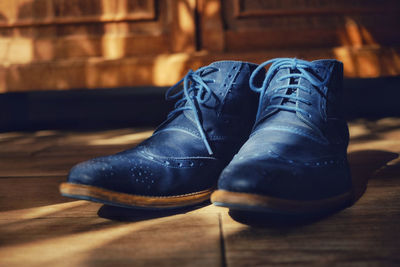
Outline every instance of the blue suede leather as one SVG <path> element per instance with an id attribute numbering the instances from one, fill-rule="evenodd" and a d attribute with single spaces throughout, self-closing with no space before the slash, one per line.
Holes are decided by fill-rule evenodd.
<path id="1" fill-rule="evenodd" d="M 183 81 L 185 87 L 181 92 L 175 93 L 168 91 L 167 98 L 173 98 L 182 97 L 178 101 L 175 110 L 171 112 L 166 121 L 159 126 L 150 138 L 144 141 L 136 147 L 117 154 L 93 159 L 79 164 L 71 169 L 68 179 L 69 183 L 89 185 L 117 192 L 146 196 L 174 196 L 192 193 L 216 187 L 218 177 L 222 170 L 226 166 L 248 137 L 255 120 L 257 95 L 250 90 L 248 82 L 250 75 L 258 65 L 234 61 L 221 61 L 202 68 L 195 72 L 190 71 Z M 172 90 L 177 90 L 177 86 L 173 86 Z M 257 81 L 263 78 L 261 74 Z"/>
<path id="2" fill-rule="evenodd" d="M 333 197 L 351 191 L 352 185 L 346 153 L 349 137 L 347 125 L 341 116 L 339 109 L 342 91 L 343 67 L 341 62 L 334 60 L 320 60 L 309 62 L 301 60 L 284 58 L 272 60 L 260 65 L 253 74 L 257 74 L 267 64 L 272 64 L 261 87 L 257 87 L 251 78 L 250 82 L 253 90 L 261 93 L 256 121 L 250 137 L 220 176 L 218 188 L 226 191 L 248 193 L 293 200 L 317 200 Z"/>

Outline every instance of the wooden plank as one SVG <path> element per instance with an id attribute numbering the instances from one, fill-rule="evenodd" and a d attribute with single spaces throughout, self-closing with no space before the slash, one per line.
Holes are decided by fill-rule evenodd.
<path id="1" fill-rule="evenodd" d="M 229 216 L 223 216 L 223 229 L 228 266 L 279 265 L 292 266 L 305 265 L 310 266 L 333 265 L 366 266 L 395 266 L 399 264 L 400 258 L 398 253 L 400 246 L 400 228 L 397 222 L 400 218 L 399 214 L 400 208 L 399 202 L 400 198 L 399 192 L 400 186 L 394 187 L 389 186 L 376 188 L 370 187 L 364 197 L 353 207 L 320 221 L 311 221 L 307 223 L 291 224 L 287 222 L 265 217 L 258 220 L 259 226 L 253 228 L 235 221 Z"/>
<path id="2" fill-rule="evenodd" d="M 78 163 L 92 158 L 91 156 L 79 155 L 75 155 L 68 157 L 56 157 L 52 156 L 31 158 L 9 157 L 5 157 L 0 159 L 0 177 L 16 177 L 25 176 L 29 177 L 42 176 L 61 176 L 65 177 L 73 166 Z"/>
<path id="3" fill-rule="evenodd" d="M 0 265 L 5 266 L 24 266 L 28 261 L 30 266 L 56 265 L 61 266 L 84 266 L 91 265 L 102 266 L 119 265 L 152 266 L 217 266 L 221 265 L 218 215 L 206 207 L 201 211 L 188 211 L 184 214 L 180 215 L 161 213 L 157 215 L 152 212 L 115 208 L 103 208 L 103 217 L 53 217 L 47 216 L 20 219 L 16 222 L 5 220 L 2 212 L 0 212 L 0 236 Z M 125 221 L 115 221 L 107 219 L 104 213 L 108 213 L 129 215 L 129 219 Z M 62 208 L 57 214 L 64 214 Z"/>
<path id="4" fill-rule="evenodd" d="M 15 135 L 8 133 L 0 134 L 0 138 L 4 135 L 4 141 L 0 148 L 0 177 L 41 176 L 58 176 L 65 177 L 72 166 L 78 163 L 95 157 L 113 154 L 133 147 L 152 134 L 153 130 L 146 128 L 137 128 L 133 129 L 121 129 L 86 133 L 51 131 L 39 131 L 34 133 L 14 134 L 19 138 L 11 138 Z"/>
<path id="5" fill-rule="evenodd" d="M 168 23 L 170 27 L 170 47 L 172 52 L 192 52 L 196 51 L 196 45 L 197 39 L 196 33 L 196 5 L 196 0 L 176 0 L 174 1 L 169 1 L 167 8 L 169 12 L 169 18 Z"/>
<path id="6" fill-rule="evenodd" d="M 13 210 L 2 210 L 0 213 L 0 224 L 8 224 L 17 223 L 21 221 L 27 220 L 31 220 L 47 218 L 71 218 L 72 221 L 74 217 L 75 218 L 79 218 L 86 217 L 97 218 L 99 209 L 102 207 L 102 204 L 81 200 L 78 200 L 63 198 L 65 202 L 59 203 L 52 203 L 47 205 L 39 206 L 35 206 L 24 208 L 20 208 Z M 43 196 L 38 197 L 35 201 L 42 201 L 42 203 L 49 202 L 49 194 L 43 194 Z M 12 179 L 18 179 L 16 178 L 9 178 Z M 4 205 L 5 208 L 7 205 Z"/>
<path id="7" fill-rule="evenodd" d="M 127 145 L 104 145 L 88 146 L 70 145 L 66 148 L 67 147 L 61 145 L 53 146 L 49 148 L 40 151 L 34 156 L 40 157 L 44 157 L 53 156 L 57 157 L 62 156 L 69 156 L 84 155 L 88 157 L 96 157 L 114 154 L 133 147 L 138 143 L 134 143 Z"/>
<path id="8" fill-rule="evenodd" d="M 134 129 L 123 129 L 107 131 L 101 131 L 93 133 L 68 133 L 54 145 L 46 149 L 44 149 L 35 154 L 36 157 L 57 156 L 63 156 L 86 155 L 90 157 L 95 157 L 114 154 L 121 151 L 135 147 L 139 143 L 153 134 L 153 129 L 144 129 L 136 128 Z"/>
<path id="9" fill-rule="evenodd" d="M 169 86 L 175 83 L 183 77 L 189 69 L 195 69 L 219 60 L 238 60 L 259 63 L 275 57 L 294 57 L 312 60 L 323 58 L 334 58 L 344 62 L 345 77 L 369 77 L 392 76 L 400 74 L 400 47 L 383 47 L 372 45 L 359 47 L 316 48 L 311 50 L 305 48 L 287 49 L 277 48 L 263 51 L 243 52 L 209 53 L 205 51 L 192 53 L 182 53 L 151 55 L 139 57 L 132 57 L 113 59 L 98 58 L 50 61 L 27 64 L 12 64 L 8 66 L 0 66 L 1 79 L 0 84 L 5 84 L 0 88 L 0 92 L 15 92 L 39 90 L 62 90 L 82 88 L 90 89 L 95 88 L 108 88 L 128 86 Z"/>
<path id="10" fill-rule="evenodd" d="M 360 119 L 349 123 L 350 136 L 351 138 L 348 150 L 348 152 L 351 152 L 363 150 L 381 150 L 390 152 L 399 153 L 400 151 L 400 142 L 399 138 L 400 134 L 400 118 L 385 118 L 377 120 L 372 120 Z"/>
<path id="11" fill-rule="evenodd" d="M 226 253 L 227 266 L 275 265 L 280 266 L 330 266 L 334 265 L 347 266 L 398 266 L 400 262 L 400 227 L 397 222 L 400 218 L 400 183 L 398 179 L 400 168 L 399 151 L 400 153 L 399 130 L 400 122 L 398 118 L 388 118 L 375 121 L 360 120 L 350 124 L 351 139 L 349 151 L 349 157 L 353 178 L 359 181 L 369 180 L 369 186 L 363 197 L 352 207 L 327 217 L 296 221 L 292 218 L 282 218 L 233 212 L 229 214 L 222 213 L 222 228 Z"/>
<path id="12" fill-rule="evenodd" d="M 85 266 L 93 264 L 103 266 L 127 264 L 142 265 L 219 266 L 221 260 L 219 246 L 219 227 L 218 216 L 211 205 L 200 210 L 186 209 L 165 212 L 133 210 L 109 207 L 85 201 L 77 201 L 59 196 L 58 185 L 66 177 L 55 176 L 39 177 L 3 177 L 0 182 L 0 266 L 24 266 L 28 261 L 30 266 L 54 264 L 61 266 Z M 12 174 L 21 173 L 27 175 L 47 175 L 58 172 L 64 172 L 69 161 L 80 161 L 79 155 L 85 154 L 90 157 L 99 152 L 136 143 L 149 135 L 151 131 L 141 131 L 137 129 L 118 130 L 89 133 L 57 132 L 52 139 L 43 139 L 44 133 L 4 134 L 3 140 L 10 140 L 9 149 L 14 145 L 15 152 L 30 144 L 48 142 L 50 147 L 34 154 L 3 157 L 0 162 L 0 169 L 3 174 L 8 171 Z"/>
<path id="13" fill-rule="evenodd" d="M 315 222 L 306 226 L 292 227 L 277 227 L 255 228 L 231 226 L 231 218 L 224 219 L 224 231 L 227 262 L 229 266 L 252 266 L 256 265 L 293 266 L 332 266 L 336 265 L 345 266 L 398 266 L 400 259 L 398 255 L 399 245 L 398 241 L 399 235 L 399 227 L 393 220 L 398 220 L 398 210 L 385 212 L 371 216 L 367 213 L 356 212 L 349 209 L 340 215 L 319 222 Z M 393 229 L 388 234 L 388 228 Z"/>
<path id="14" fill-rule="evenodd" d="M 169 38 L 161 32 L 157 32 L 150 35 L 133 36 L 129 33 L 119 35 L 112 32 L 101 35 L 90 35 L 84 36 L 80 35 L 72 36 L 50 37 L 46 36 L 43 38 L 28 39 L 27 37 L 16 37 L 0 38 L 0 54 L 3 59 L 2 66 L 13 64 L 28 64 L 61 60 L 77 60 L 78 62 L 83 59 L 100 58 L 107 60 L 128 57 L 135 57 L 143 55 L 156 55 L 169 52 Z M 18 54 L 12 54 L 18 51 L 22 51 Z M 118 25 L 117 30 L 122 27 Z M 130 25 L 126 25 L 126 28 Z"/>
<path id="15" fill-rule="evenodd" d="M 381 13 L 389 13 L 396 12 L 398 5 L 395 0 L 386 0 L 383 5 L 375 6 L 374 1 L 362 1 L 358 0 L 348 1 L 337 1 L 333 2 L 329 1 L 320 1 L 317 3 L 312 3 L 305 1 L 287 1 L 272 2 L 274 1 L 256 3 L 253 1 L 233 0 L 235 18 L 248 18 L 272 16 L 283 16 L 316 15 L 326 15 L 330 16 L 335 15 L 350 15 L 368 13 L 372 14 Z"/>
<path id="16" fill-rule="evenodd" d="M 400 183 L 398 179 L 400 168 L 400 118 L 386 118 L 379 120 L 358 120 L 350 123 L 351 140 L 349 154 L 353 176 L 363 179 L 372 177 L 369 181 L 369 186 L 363 197 L 352 207 L 322 219 L 295 222 L 274 218 L 230 213 L 225 209 L 209 205 L 173 211 L 147 211 L 109 207 L 85 201 L 77 201 L 61 197 L 58 193 L 58 184 L 66 178 L 62 176 L 51 176 L 51 173 L 66 173 L 68 165 L 100 152 L 134 144 L 152 131 L 129 129 L 83 133 L 69 132 L 46 133 L 37 134 L 33 133 L 0 133 L 0 141 L 15 145 L 15 152 L 30 144 L 50 142 L 50 147 L 31 154 L 16 154 L 12 157 L 0 157 L 0 173 L 11 175 L 0 179 L 0 266 L 25 266 L 28 261 L 30 266 L 54 265 L 61 266 L 159 265 L 164 266 L 221 266 L 283 265 L 296 266 L 300 265 L 397 266 L 400 262 L 400 227 L 398 223 L 400 216 Z"/>
<path id="17" fill-rule="evenodd" d="M 52 146 L 52 145 L 56 144 L 58 139 L 63 135 L 56 131 L 40 131 L 33 133 L 16 133 L 18 132 L 10 133 L 0 133 L 0 157 L 10 157 L 23 156 L 27 157 L 42 150 Z"/>
<path id="18" fill-rule="evenodd" d="M 103 156 L 113 152 L 117 152 L 122 149 L 100 150 L 92 150 L 88 149 L 82 154 L 78 154 L 71 152 L 70 155 L 60 156 L 51 155 L 54 151 L 49 151 L 48 155 L 39 157 L 28 158 L 14 157 L 0 157 L 0 178 L 9 177 L 16 177 L 25 176 L 30 177 L 53 176 L 59 176 L 66 177 L 69 171 L 74 165 L 98 156 Z M 79 153 L 79 150 L 75 151 Z"/>
<path id="19" fill-rule="evenodd" d="M 24 177 L 6 178 L 0 179 L 0 212 L 11 210 L 24 209 L 43 206 L 72 201 L 72 200 L 61 196 L 58 189 L 60 183 L 65 182 L 66 178 L 57 176 L 55 177 L 30 177 L 28 178 Z"/>
<path id="20" fill-rule="evenodd" d="M 400 196 L 399 192 L 400 186 L 396 177 L 396 185 L 390 184 L 376 186 L 375 181 L 371 183 L 363 198 L 354 206 L 322 220 L 301 221 L 297 224 L 292 221 L 279 220 L 273 217 L 245 217 L 244 222 L 256 224 L 258 227 L 250 227 L 239 222 L 243 222 L 243 214 L 231 214 L 238 222 L 227 215 L 223 215 L 223 229 L 228 266 L 278 265 L 293 266 L 303 265 L 312 266 L 330 265 L 369 266 L 395 266 L 399 264 L 400 258 L 398 253 L 400 246 L 400 226 L 396 223 L 400 218 Z"/>
<path id="21" fill-rule="evenodd" d="M 136 1 L 131 1 L 130 5 L 127 5 L 124 0 L 120 0 L 113 4 L 109 1 L 104 3 L 98 0 L 85 2 L 75 1 L 72 3 L 67 3 L 73 1 L 52 1 L 44 0 L 28 2 L 26 1 L 16 1 L 0 5 L 0 11 L 7 15 L 5 20 L 0 22 L 0 28 L 10 28 L 55 25 L 92 23 L 100 23 L 156 20 L 156 13 L 154 0 L 142 2 L 141 4 Z"/>
<path id="22" fill-rule="evenodd" d="M 222 16 L 222 5 L 221 1 L 217 0 L 202 0 L 198 2 L 198 10 L 201 15 L 199 19 L 199 26 L 201 30 L 199 37 L 199 41 L 202 49 L 212 52 L 223 52 L 225 49 L 225 41 L 224 28 Z"/>

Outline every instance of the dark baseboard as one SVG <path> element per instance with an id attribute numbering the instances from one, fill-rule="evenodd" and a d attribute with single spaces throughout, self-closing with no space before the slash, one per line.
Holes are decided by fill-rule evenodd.
<path id="1" fill-rule="evenodd" d="M 0 94 L 0 131 L 28 131 L 44 129 L 77 129 L 84 130 L 147 126 L 155 126 L 165 119 L 167 114 L 172 108 L 174 103 L 164 101 L 164 93 L 167 88 L 157 87 L 137 87 L 133 88 L 123 88 L 88 90 L 53 91 L 12 93 Z M 366 79 L 345 79 L 344 84 L 345 88 L 344 92 L 343 107 L 347 119 L 353 119 L 361 117 L 376 118 L 391 116 L 400 116 L 400 76 L 393 77 Z"/>
<path id="2" fill-rule="evenodd" d="M 348 120 L 349 119 L 353 119 L 361 117 L 371 118 L 394 117 L 400 116 L 400 106 L 399 102 L 400 92 L 400 76 L 393 77 L 376 78 L 360 79 L 344 79 L 344 86 L 343 109 Z"/>
<path id="3" fill-rule="evenodd" d="M 164 93 L 167 88 L 151 87 L 142 87 L 140 88 L 125 88 L 86 90 L 55 91 L 12 93 L 0 95 L 0 131 L 32 130 L 49 129 L 78 129 L 85 130 L 144 126 L 154 126 L 161 122 L 172 107 L 173 103 L 166 102 L 164 99 Z"/>

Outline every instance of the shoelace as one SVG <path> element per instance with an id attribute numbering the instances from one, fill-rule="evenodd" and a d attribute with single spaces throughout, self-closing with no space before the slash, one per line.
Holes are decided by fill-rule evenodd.
<path id="1" fill-rule="evenodd" d="M 202 104 L 208 101 L 213 95 L 212 91 L 207 84 L 215 81 L 208 79 L 203 79 L 202 76 L 218 70 L 218 68 L 207 66 L 198 69 L 197 71 L 189 70 L 185 77 L 168 89 L 165 95 L 166 100 L 176 99 L 182 96 L 182 98 L 175 103 L 174 110 L 169 113 L 167 118 L 169 119 L 177 113 L 186 110 L 192 110 L 194 114 L 194 118 L 199 132 L 209 154 L 212 156 L 213 152 L 208 141 L 200 119 L 199 112 L 199 104 Z M 183 81 L 183 89 L 177 93 L 173 94 L 172 93 Z"/>
<path id="2" fill-rule="evenodd" d="M 278 81 L 294 78 L 303 78 L 309 81 L 313 85 L 319 88 L 326 86 L 329 81 L 329 74 L 322 82 L 316 77 L 306 70 L 315 68 L 314 64 L 307 61 L 294 58 L 278 58 L 270 60 L 263 63 L 256 68 L 251 75 L 249 83 L 252 90 L 261 94 L 258 108 L 257 121 L 261 112 L 262 100 L 270 82 L 277 71 L 282 68 L 289 68 L 292 70 L 296 70 L 301 73 L 290 73 L 279 78 Z M 312 104 L 309 100 L 294 95 L 282 94 L 278 92 L 283 89 L 288 89 L 299 90 L 310 93 L 310 89 L 299 84 L 290 84 L 275 88 L 275 93 L 271 96 L 271 100 L 276 98 L 280 98 L 293 101 L 298 101 L 310 105 Z M 280 105 L 270 105 L 265 109 L 275 109 L 275 108 L 288 111 L 293 111 L 301 113 L 311 118 L 311 114 L 301 108 L 284 105 Z M 269 64 L 273 64 L 270 67 L 261 87 L 257 87 L 254 83 L 254 80 L 259 71 Z"/>

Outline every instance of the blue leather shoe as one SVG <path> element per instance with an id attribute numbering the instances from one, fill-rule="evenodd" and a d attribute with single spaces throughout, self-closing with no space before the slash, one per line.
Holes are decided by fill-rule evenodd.
<path id="1" fill-rule="evenodd" d="M 279 58 L 262 63 L 253 73 L 250 79 L 250 89 L 260 93 L 257 117 L 250 137 L 230 163 L 221 174 L 218 184 L 218 190 L 213 193 L 211 200 L 215 205 L 228 207 L 233 209 L 259 211 L 287 214 L 310 213 L 321 212 L 349 205 L 353 199 L 352 184 L 346 152 L 349 139 L 347 124 L 341 117 L 339 109 L 342 92 L 343 64 L 335 60 L 319 60 L 311 62 L 295 59 Z M 255 78 L 269 63 L 271 65 L 261 87 L 257 87 Z"/>
<path id="2" fill-rule="evenodd" d="M 69 174 L 67 183 L 63 183 L 60 187 L 61 195 L 127 207 L 152 208 L 171 208 L 187 206 L 208 200 L 217 183 L 220 173 L 247 139 L 255 120 L 257 100 L 257 94 L 250 90 L 248 81 L 251 74 L 256 68 L 255 64 L 232 61 L 221 61 L 188 73 L 182 80 L 166 92 L 166 99 L 179 99 L 176 103 L 175 108 L 155 131 L 152 136 L 134 148 L 114 155 L 96 158 L 79 164 L 72 168 Z M 183 90 L 176 92 L 182 82 Z M 260 84 L 264 75 L 259 76 Z"/>

